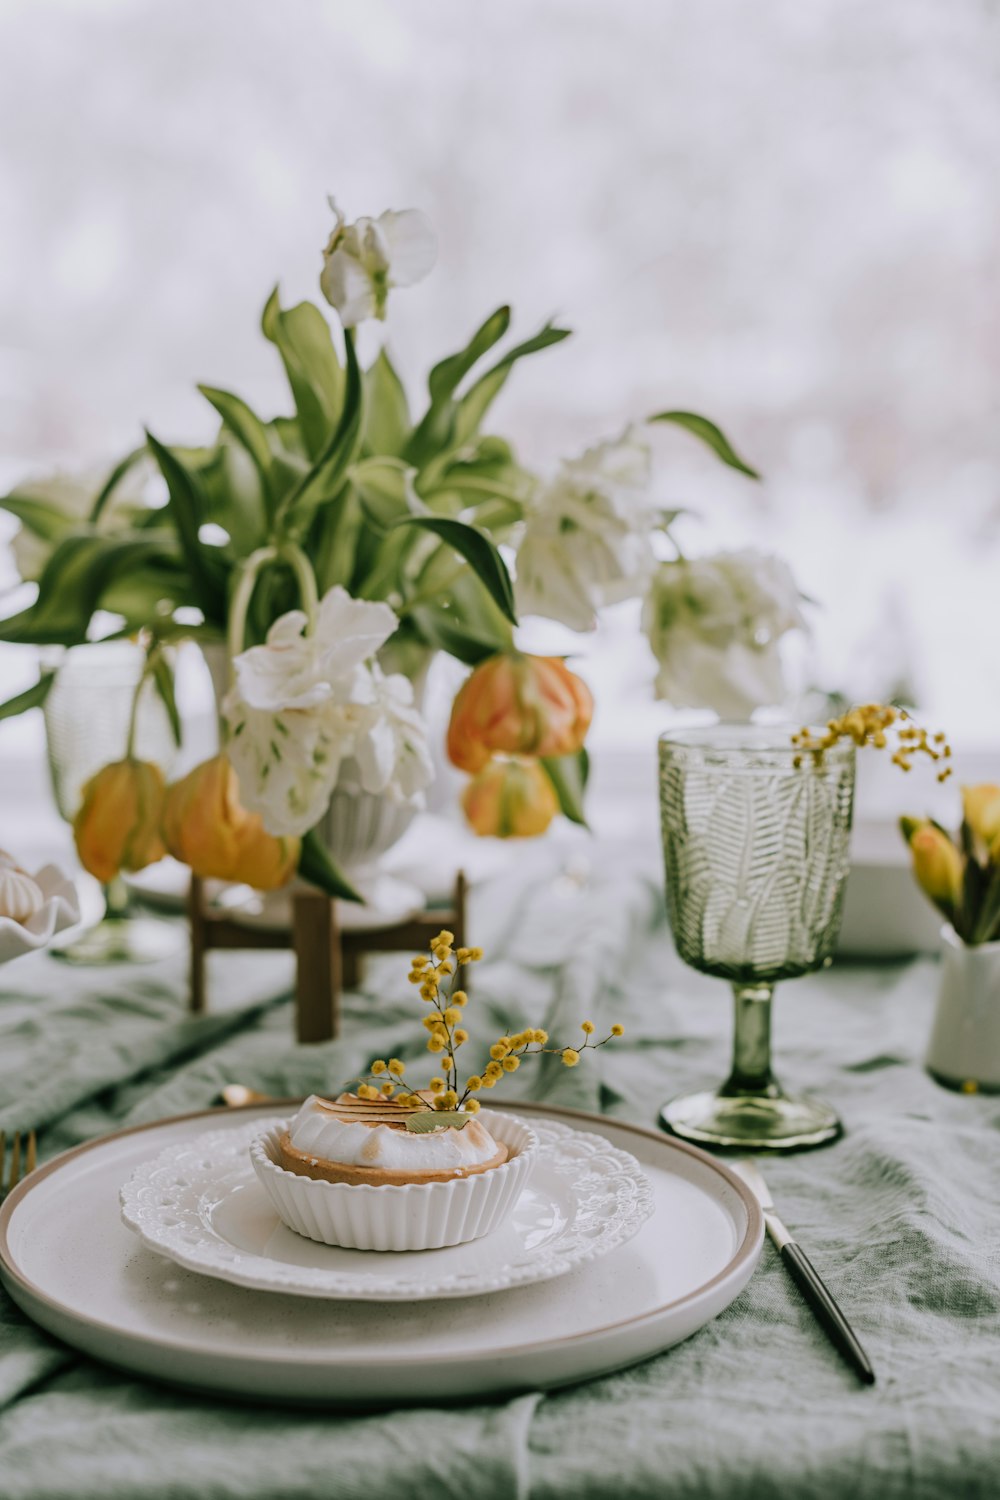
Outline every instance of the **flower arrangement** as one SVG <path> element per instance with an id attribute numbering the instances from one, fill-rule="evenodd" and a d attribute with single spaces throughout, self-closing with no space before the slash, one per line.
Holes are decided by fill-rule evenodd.
<path id="1" fill-rule="evenodd" d="M 481 947 L 453 947 L 454 934 L 444 929 L 431 942 L 429 952 L 416 955 L 411 962 L 409 981 L 418 986 L 421 999 L 431 1008 L 423 1018 L 423 1025 L 429 1033 L 426 1049 L 437 1057 L 441 1073 L 431 1078 L 428 1088 L 423 1094 L 404 1081 L 405 1064 L 397 1058 L 373 1060 L 366 1077 L 358 1081 L 357 1094 L 362 1099 L 390 1098 L 419 1112 L 407 1120 L 407 1128 L 421 1130 L 462 1124 L 481 1109 L 476 1095 L 501 1083 L 505 1075 L 517 1071 L 523 1061 L 545 1055 L 558 1056 L 566 1067 L 576 1066 L 585 1050 L 595 1050 L 624 1034 L 622 1024 L 614 1023 L 602 1041 L 592 1041 L 596 1027 L 587 1019 L 581 1024 L 582 1040 L 575 1046 L 550 1046 L 548 1032 L 534 1027 L 515 1034 L 505 1033 L 489 1048 L 489 1060 L 480 1072 L 473 1072 L 460 1084 L 457 1053 L 471 1038 L 463 1023 L 469 996 L 460 986 L 461 969 L 484 958 Z"/>
<path id="2" fill-rule="evenodd" d="M 953 927 L 958 937 L 970 947 L 1000 940 L 1000 787 L 990 783 L 961 787 L 963 816 L 959 832 L 954 836 L 934 820 L 904 816 L 899 823 L 910 850 L 915 878 L 924 892 Z"/>
<path id="3" fill-rule="evenodd" d="M 419 806 L 434 768 L 413 685 L 434 652 L 446 652 L 472 670 L 456 699 L 447 738 L 451 760 L 473 776 L 462 802 L 477 832 L 524 837 L 543 832 L 557 811 L 583 822 L 587 732 L 593 707 L 586 685 L 562 660 L 523 653 L 514 640 L 519 613 L 545 616 L 586 632 L 605 605 L 630 597 L 644 599 L 643 626 L 659 663 L 657 690 L 676 704 L 742 714 L 779 696 L 779 638 L 802 623 L 800 596 L 784 563 L 750 552 L 685 559 L 672 532 L 677 513 L 654 499 L 644 423 L 563 463 L 549 479 L 526 470 L 507 439 L 484 429 L 491 406 L 519 361 L 562 343 L 570 331 L 552 324 L 496 355 L 511 323 L 510 308 L 501 306 L 429 374 L 426 404 L 416 418 L 387 347 L 363 370 L 355 347 L 358 323 L 385 320 L 391 295 L 428 274 L 436 254 L 432 227 L 416 209 L 348 222 L 333 202 L 334 226 L 322 255 L 320 290 L 338 317 L 335 328 L 313 302 L 283 307 L 276 289 L 265 304 L 261 328 L 281 360 L 291 393 L 292 412 L 264 419 L 231 391 L 199 385 L 222 425 L 210 446 L 169 445 L 151 433 L 97 482 L 24 483 L 0 501 L 22 524 L 16 549 L 24 577 L 38 585 L 33 604 L 0 622 L 0 640 L 69 647 L 107 636 L 138 637 L 147 652 L 147 668 L 179 734 L 170 649 L 179 640 L 226 644 L 232 680 L 221 704 L 221 752 L 172 788 L 130 751 L 88 785 L 75 832 L 82 862 L 101 876 L 141 867 L 167 850 L 200 874 L 275 886 L 295 872 L 342 897 L 356 895 L 317 834 L 317 824 L 345 775 L 368 793 Z M 647 419 L 685 431 L 743 476 L 757 477 L 714 423 L 692 412 L 666 409 Z M 55 674 L 44 671 L 36 686 L 0 707 L 2 717 L 42 704 Z"/>

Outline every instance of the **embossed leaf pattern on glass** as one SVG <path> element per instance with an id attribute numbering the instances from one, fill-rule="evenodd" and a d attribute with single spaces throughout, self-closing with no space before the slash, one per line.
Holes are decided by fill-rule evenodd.
<path id="1" fill-rule="evenodd" d="M 854 769 L 852 760 L 794 767 L 789 753 L 750 749 L 697 753 L 665 742 L 661 749 L 661 813 L 670 917 L 679 954 L 691 966 L 740 983 L 773 982 L 820 967 L 829 959 L 837 933 L 847 867 Z"/>

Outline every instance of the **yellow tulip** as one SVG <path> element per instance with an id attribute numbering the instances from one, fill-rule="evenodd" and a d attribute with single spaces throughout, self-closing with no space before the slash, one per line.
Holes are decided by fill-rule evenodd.
<path id="1" fill-rule="evenodd" d="M 107 765 L 88 781 L 84 789 L 82 802 L 73 822 L 74 839 L 82 867 L 106 885 L 123 870 L 138 871 L 163 857 L 166 851 L 160 832 L 164 795 L 164 776 L 157 765 L 128 757 L 121 761 Z"/>
<path id="2" fill-rule="evenodd" d="M 550 780 L 540 765 L 533 761 L 496 759 L 470 781 L 462 796 L 462 806 L 468 821 L 476 833 L 483 836 L 510 837 L 531 837 L 543 834 L 559 810 L 558 800 Z"/>
<path id="3" fill-rule="evenodd" d="M 1000 786 L 989 784 L 981 784 L 973 786 L 962 786 L 962 791 L 964 819 L 975 837 L 988 846 L 992 846 L 1000 834 Z"/>
<path id="4" fill-rule="evenodd" d="M 261 890 L 275 889 L 287 883 L 297 866 L 300 852 L 300 839 L 268 835 L 258 815 L 250 813 L 240 804 L 237 777 L 226 755 L 220 754 L 194 768 L 186 777 L 168 788 L 163 813 L 163 831 L 168 851 L 200 877 L 243 882 Z"/>
<path id="5" fill-rule="evenodd" d="M 916 879 L 926 894 L 950 916 L 959 905 L 962 898 L 964 875 L 964 863 L 961 853 L 949 837 L 930 821 L 917 822 L 907 819 L 904 823 L 904 832 L 908 838 Z"/>

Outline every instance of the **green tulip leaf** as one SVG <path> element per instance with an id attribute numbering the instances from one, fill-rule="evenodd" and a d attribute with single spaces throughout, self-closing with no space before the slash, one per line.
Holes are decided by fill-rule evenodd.
<path id="1" fill-rule="evenodd" d="M 367 410 L 363 446 L 371 456 L 387 456 L 397 458 L 403 453 L 411 433 L 411 420 L 405 389 L 384 347 L 364 377 Z"/>
<path id="2" fill-rule="evenodd" d="M 718 426 L 698 414 L 682 411 L 665 411 L 647 418 L 649 423 L 668 423 L 682 428 L 708 446 L 723 463 L 755 480 L 760 480 L 760 474 L 746 463 L 736 452 Z"/>
<path id="3" fill-rule="evenodd" d="M 506 333 L 510 325 L 511 311 L 510 306 L 501 306 L 485 320 L 462 350 L 440 362 L 431 371 L 427 382 L 432 402 L 442 403 L 452 396 L 464 377 L 473 367 Z"/>
<path id="4" fill-rule="evenodd" d="M 213 623 L 223 623 L 226 615 L 226 586 L 228 570 L 219 554 L 219 549 L 205 546 L 199 539 L 199 528 L 208 518 L 208 507 L 200 482 L 193 469 L 147 431 L 147 442 L 167 484 L 169 500 L 166 510 L 172 519 L 190 576 L 196 600 L 206 619 Z"/>
<path id="5" fill-rule="evenodd" d="M 308 456 L 314 460 L 322 455 L 340 418 L 345 398 L 345 376 L 335 349 L 330 328 L 320 309 L 310 302 L 304 302 L 288 309 L 281 308 L 278 292 L 276 287 L 264 308 L 262 319 L 263 332 L 279 351 L 293 395 L 301 434 Z"/>
<path id="6" fill-rule="evenodd" d="M 270 470 L 271 466 L 271 451 L 266 428 L 249 406 L 239 397 L 226 391 L 201 384 L 197 387 L 218 413 L 225 427 L 230 431 L 252 460 L 259 474 L 261 486 L 269 513 L 273 506 L 273 499 Z"/>
<path id="7" fill-rule="evenodd" d="M 587 826 L 584 808 L 584 795 L 589 773 L 589 756 L 585 748 L 574 754 L 557 757 L 543 757 L 540 762 L 553 786 L 562 812 L 569 820 L 583 826 Z"/>
<path id="8" fill-rule="evenodd" d="M 455 519 L 437 516 L 406 516 L 394 523 L 398 527 L 409 526 L 422 529 L 434 534 L 466 560 L 504 616 L 513 624 L 517 624 L 512 582 L 506 565 L 492 540 L 477 527 Z"/>
<path id="9" fill-rule="evenodd" d="M 302 838 L 298 872 L 303 879 L 316 886 L 327 894 L 345 900 L 363 904 L 364 899 L 354 888 L 342 873 L 314 828 Z"/>
<path id="10" fill-rule="evenodd" d="M 284 522 L 294 522 L 299 534 L 304 533 L 319 507 L 337 500 L 348 470 L 357 456 L 364 424 L 364 392 L 351 329 L 345 332 L 345 345 L 347 362 L 344 398 L 339 422 L 326 447 L 312 468 L 295 489 L 285 496 L 278 508 L 276 519 L 279 530 Z"/>
<path id="11" fill-rule="evenodd" d="M 56 675 L 55 671 L 42 673 L 37 683 L 0 705 L 0 720 L 14 717 L 33 708 L 42 706 L 55 680 Z"/>

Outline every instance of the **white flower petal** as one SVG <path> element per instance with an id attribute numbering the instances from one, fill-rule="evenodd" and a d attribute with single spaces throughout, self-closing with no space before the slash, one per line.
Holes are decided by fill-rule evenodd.
<path id="1" fill-rule="evenodd" d="M 320 279 L 321 290 L 326 299 L 336 310 L 344 327 L 353 328 L 362 322 L 375 317 L 377 312 L 376 292 L 368 271 L 346 248 L 338 247 L 326 256 Z"/>
<path id="2" fill-rule="evenodd" d="M 426 277 L 433 267 L 437 254 L 437 238 L 429 220 L 420 210 L 412 209 L 399 212 L 385 211 L 377 221 L 387 249 L 390 279 L 393 285 L 402 287 L 412 285 Z"/>
<path id="3" fill-rule="evenodd" d="M 333 679 L 348 675 L 355 667 L 373 657 L 398 626 L 398 618 L 386 603 L 354 600 L 342 587 L 336 586 L 325 595 L 320 605 L 315 638 L 318 644 L 325 672 Z"/>

